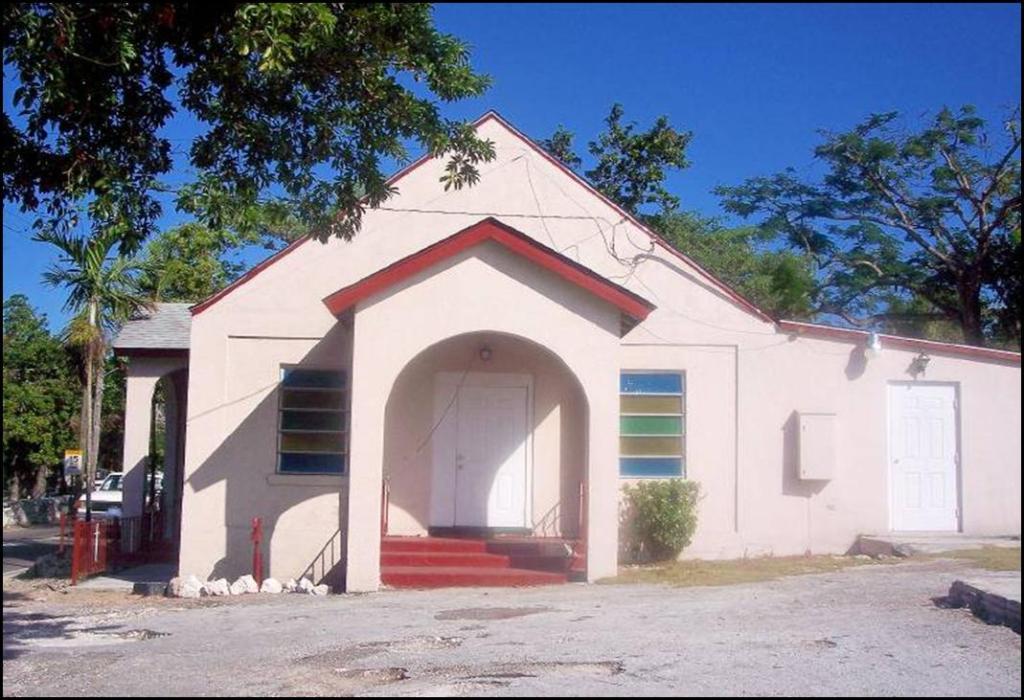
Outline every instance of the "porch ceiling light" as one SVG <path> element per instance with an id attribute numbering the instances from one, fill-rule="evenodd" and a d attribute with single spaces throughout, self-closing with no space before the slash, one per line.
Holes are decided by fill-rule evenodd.
<path id="1" fill-rule="evenodd" d="M 489 362 L 492 358 L 493 352 L 490 347 L 485 345 L 479 349 L 479 358 L 484 362 Z"/>

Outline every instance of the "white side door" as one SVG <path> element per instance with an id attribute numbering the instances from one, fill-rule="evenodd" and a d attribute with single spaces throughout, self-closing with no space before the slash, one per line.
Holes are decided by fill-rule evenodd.
<path id="1" fill-rule="evenodd" d="M 527 499 L 527 387 L 477 386 L 462 386 L 457 401 L 457 434 L 456 438 L 454 520 L 456 527 L 525 527 Z"/>
<path id="2" fill-rule="evenodd" d="M 889 389 L 889 437 L 891 526 L 894 531 L 955 531 L 959 529 L 958 506 L 956 393 L 954 386 L 936 385 L 890 384 Z"/>

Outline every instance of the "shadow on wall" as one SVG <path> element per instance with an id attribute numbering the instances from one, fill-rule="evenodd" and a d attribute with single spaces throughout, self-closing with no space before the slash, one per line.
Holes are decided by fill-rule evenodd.
<path id="1" fill-rule="evenodd" d="M 345 560 L 343 555 L 345 544 L 340 527 L 321 549 L 302 573 L 302 576 L 309 579 L 318 585 L 322 583 L 328 584 L 333 590 L 338 591 L 345 590 Z"/>
<path id="2" fill-rule="evenodd" d="M 533 378 L 533 403 L 532 420 L 533 448 L 532 511 L 527 525 L 539 536 L 575 536 L 578 528 L 579 485 L 586 475 L 586 402 L 574 376 L 552 352 L 527 340 L 501 333 L 475 332 L 450 338 L 422 351 L 400 373 L 389 396 L 385 413 L 384 465 L 390 488 L 391 532 L 425 531 L 432 526 L 478 526 L 484 523 L 452 522 L 431 522 L 434 440 L 439 439 L 441 423 L 435 415 L 435 377 L 440 371 L 462 375 L 490 373 L 530 374 Z M 497 468 L 521 443 L 506 445 L 506 453 L 494 457 L 492 463 Z M 446 420 L 457 420 L 457 401 L 447 406 Z M 478 356 L 482 346 L 491 351 L 487 362 Z"/>
<path id="3" fill-rule="evenodd" d="M 185 481 L 195 492 L 191 498 L 202 501 L 205 490 L 224 484 L 224 513 L 213 512 L 205 503 L 203 508 L 209 521 L 204 529 L 208 531 L 224 526 L 225 530 L 225 550 L 209 572 L 192 571 L 201 577 L 233 579 L 252 571 L 251 522 L 256 516 L 262 519 L 264 572 L 279 578 L 298 577 L 315 568 L 332 580 L 319 581 L 338 587 L 337 573 L 344 570 L 344 537 L 340 536 L 346 520 L 347 500 L 341 478 L 336 485 L 309 485 L 271 484 L 267 481 L 276 473 L 280 386 L 277 382 L 257 389 L 216 409 L 225 410 L 234 405 L 248 401 L 268 390 L 213 452 Z M 338 324 L 298 361 L 280 361 L 284 365 L 314 369 L 336 368 L 348 373 L 347 354 L 341 354 L 338 348 L 347 348 L 347 328 Z M 292 509 L 314 499 L 322 500 L 317 512 L 330 511 L 331 518 L 318 517 L 314 523 L 306 523 L 297 533 L 290 524 L 286 533 L 279 532 L 281 518 Z M 306 560 L 286 572 L 275 566 L 273 551 L 284 546 L 290 549 L 310 548 Z M 325 569 L 316 565 L 332 559 L 334 563 Z M 289 537 L 288 543 L 277 542 L 275 537 Z"/>
<path id="4" fill-rule="evenodd" d="M 782 493 L 788 496 L 795 496 L 808 498 L 819 493 L 824 489 L 828 482 L 817 480 L 805 480 L 800 478 L 800 451 L 799 442 L 800 426 L 799 415 L 797 411 L 793 411 L 782 427 L 783 435 L 783 452 Z"/>
<path id="5" fill-rule="evenodd" d="M 845 369 L 845 374 L 848 380 L 853 381 L 859 379 L 864 373 L 867 366 L 868 360 L 865 348 L 861 344 L 856 344 L 851 348 L 846 368 Z"/>

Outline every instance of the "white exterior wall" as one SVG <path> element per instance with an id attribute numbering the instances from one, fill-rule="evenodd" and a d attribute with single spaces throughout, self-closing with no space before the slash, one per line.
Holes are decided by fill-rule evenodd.
<path id="1" fill-rule="evenodd" d="M 366 546 L 348 566 L 364 588 L 374 587 L 376 538 L 368 535 L 379 524 L 379 492 L 384 406 L 393 380 L 418 351 L 455 333 L 481 330 L 484 321 L 537 340 L 571 366 L 596 353 L 578 345 L 576 322 L 569 315 L 546 327 L 516 313 L 532 299 L 530 286 L 476 264 L 481 258 L 472 255 L 443 274 L 425 275 L 386 296 L 386 303 L 365 303 L 357 309 L 352 335 L 322 304 L 323 297 L 490 215 L 652 301 L 658 307 L 642 325 L 614 344 L 605 360 L 614 369 L 677 369 L 687 373 L 687 476 L 701 483 L 704 492 L 697 535 L 687 557 L 845 550 L 856 534 L 888 529 L 885 383 L 911 379 L 905 370 L 916 353 L 886 349 L 859 371 L 853 343 L 790 337 L 731 300 L 694 267 L 650 241 L 649 237 L 494 119 L 482 122 L 479 133 L 495 142 L 498 159 L 481 167 L 481 181 L 471 188 L 445 193 L 439 182 L 444 162 L 429 161 L 405 175 L 385 209 L 367 212 L 361 232 L 350 242 L 304 243 L 193 318 L 182 559 L 182 572 L 228 571 L 247 545 L 247 519 L 261 508 L 282 512 L 271 547 L 271 571 L 289 576 L 345 522 L 365 524 Z M 1020 533 L 1020 366 L 942 356 L 935 352 L 924 380 L 957 382 L 961 398 L 963 528 L 968 533 Z M 356 365 L 381 365 L 368 374 L 353 374 L 353 489 L 359 488 L 358 508 L 344 516 L 346 478 L 275 477 L 265 455 L 274 430 L 258 407 L 269 397 L 277 365 L 313 354 L 344 367 L 354 338 Z M 837 413 L 837 477 L 824 485 L 810 486 L 795 479 L 786 427 L 795 410 Z M 576 367 L 590 403 L 617 403 L 617 383 L 606 378 L 592 385 L 582 376 L 599 369 Z M 571 298 L 575 292 L 563 285 L 531 308 L 536 313 L 555 313 L 551 298 Z M 606 417 L 602 450 L 616 452 L 617 424 Z M 590 487 L 618 491 L 620 481 L 603 471 L 607 481 Z M 515 272 L 520 280 L 538 279 L 528 264 Z M 601 554 L 594 570 L 611 571 L 606 554 Z"/>

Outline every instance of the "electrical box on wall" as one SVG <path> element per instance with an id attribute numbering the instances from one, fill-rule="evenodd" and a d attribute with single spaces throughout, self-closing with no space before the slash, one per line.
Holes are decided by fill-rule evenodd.
<path id="1" fill-rule="evenodd" d="M 799 475 L 802 480 L 829 480 L 834 477 L 836 460 L 835 424 L 836 415 L 831 413 L 798 413 Z"/>

